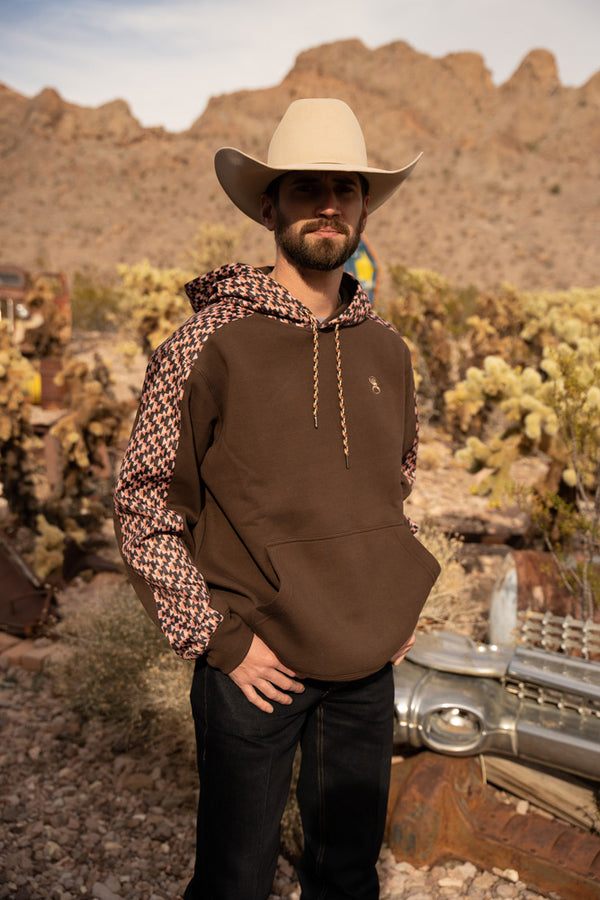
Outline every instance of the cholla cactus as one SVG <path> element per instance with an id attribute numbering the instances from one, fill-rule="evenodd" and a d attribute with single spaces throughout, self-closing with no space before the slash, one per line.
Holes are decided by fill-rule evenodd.
<path id="1" fill-rule="evenodd" d="M 391 267 L 390 272 L 397 297 L 381 305 L 381 313 L 414 345 L 413 360 L 420 384 L 420 397 L 431 402 L 433 415 L 444 416 L 444 393 L 448 387 L 463 378 L 469 366 L 480 366 L 487 356 L 497 355 L 522 364 L 528 359 L 528 348 L 520 333 L 524 323 L 522 300 L 514 289 L 504 285 L 496 294 L 478 292 L 473 286 L 462 290 L 436 273 L 425 270 L 412 270 L 401 267 Z"/>
<path id="2" fill-rule="evenodd" d="M 183 254 L 188 266 L 196 275 L 203 275 L 213 269 L 231 262 L 238 246 L 245 228 L 234 230 L 222 224 L 202 223 L 194 239 L 192 249 Z"/>
<path id="3" fill-rule="evenodd" d="M 490 494 L 492 502 L 500 503 L 503 497 L 514 492 L 512 465 L 519 456 L 542 450 L 550 461 L 549 480 L 534 491 L 532 509 L 547 545 L 555 555 L 564 581 L 579 597 L 588 615 L 599 595 L 599 586 L 594 562 L 600 555 L 600 346 L 596 340 L 581 338 L 572 346 L 562 343 L 544 348 L 540 370 L 513 368 L 498 358 L 487 358 L 482 369 L 471 368 L 462 382 L 446 393 L 448 420 L 465 433 L 472 431 L 475 423 L 478 434 L 471 433 L 457 455 L 472 471 L 487 470 L 487 475 L 476 487 L 477 492 Z M 486 409 L 484 429 L 481 412 Z"/>
<path id="4" fill-rule="evenodd" d="M 57 296 L 61 295 L 63 288 L 54 275 L 39 275 L 25 297 L 25 304 L 31 317 L 23 326 L 24 330 L 19 348 L 23 354 L 36 359 L 61 356 L 71 337 L 71 317 L 69 303 L 57 303 Z"/>
<path id="5" fill-rule="evenodd" d="M 93 370 L 81 360 L 70 360 L 56 380 L 65 387 L 69 409 L 51 428 L 50 433 L 57 441 L 60 447 L 61 467 L 60 477 L 46 505 L 53 519 L 63 523 L 66 530 L 72 530 L 75 522 L 93 526 L 103 520 L 110 511 L 112 493 L 115 478 L 113 454 L 129 422 L 130 405 L 115 399 L 111 389 L 111 374 L 105 363 L 97 357 Z"/>
<path id="6" fill-rule="evenodd" d="M 34 433 L 30 419 L 30 396 L 35 387 L 37 376 L 36 370 L 12 343 L 6 328 L 0 324 L 0 480 L 5 498 L 12 514 L 24 524 L 32 524 L 39 508 L 36 492 L 40 479 L 40 468 L 37 458 L 42 444 Z"/>
<path id="7" fill-rule="evenodd" d="M 184 285 L 190 280 L 232 260 L 243 231 L 234 231 L 220 224 L 204 223 L 195 237 L 192 249 L 183 254 L 187 269 L 161 269 L 154 267 L 147 261 L 132 266 L 120 265 L 118 270 L 123 282 L 120 318 L 125 329 L 133 328 L 128 336 L 138 340 L 144 353 L 149 356 L 191 313 L 189 302 L 184 292 Z"/>
<path id="8" fill-rule="evenodd" d="M 153 267 L 146 261 L 132 266 L 120 265 L 118 270 L 123 282 L 123 293 L 121 314 L 130 339 L 137 339 L 144 353 L 149 356 L 157 346 L 171 334 L 190 314 L 191 310 L 183 289 L 186 282 L 193 277 L 190 273 L 175 269 L 163 270 Z"/>

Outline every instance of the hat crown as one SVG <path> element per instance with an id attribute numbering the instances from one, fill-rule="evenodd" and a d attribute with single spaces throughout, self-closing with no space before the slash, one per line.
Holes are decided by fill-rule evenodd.
<path id="1" fill-rule="evenodd" d="M 342 100 L 328 99 L 303 99 L 295 101 L 291 104 L 274 132 L 268 151 L 268 165 L 275 168 L 304 167 L 308 165 L 325 164 L 361 169 L 367 166 L 367 153 L 364 137 L 359 123 L 351 109 Z"/>

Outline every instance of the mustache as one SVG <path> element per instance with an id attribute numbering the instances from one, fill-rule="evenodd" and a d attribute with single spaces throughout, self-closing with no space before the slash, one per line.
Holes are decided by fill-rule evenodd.
<path id="1" fill-rule="evenodd" d="M 350 230 L 348 226 L 340 220 L 325 218 L 320 218 L 307 223 L 302 227 L 301 232 L 302 235 L 317 231 L 323 228 L 331 228 L 346 236 L 350 235 Z"/>

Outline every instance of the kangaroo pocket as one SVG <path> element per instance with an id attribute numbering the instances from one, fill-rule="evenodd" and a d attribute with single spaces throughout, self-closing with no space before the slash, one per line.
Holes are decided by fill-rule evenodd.
<path id="1" fill-rule="evenodd" d="M 277 595 L 269 602 L 256 608 L 252 627 L 284 662 L 302 676 L 324 679 L 345 680 L 364 676 L 381 668 L 402 645 L 414 629 L 422 607 L 440 571 L 438 562 L 414 536 L 407 525 L 403 523 L 325 537 L 272 543 L 267 549 L 280 585 Z"/>

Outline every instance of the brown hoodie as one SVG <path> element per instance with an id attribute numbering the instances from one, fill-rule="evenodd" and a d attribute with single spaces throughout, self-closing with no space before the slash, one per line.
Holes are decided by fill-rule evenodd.
<path id="1" fill-rule="evenodd" d="M 223 267 L 186 286 L 196 314 L 156 351 L 149 365 L 139 412 L 121 470 L 115 498 L 117 533 L 132 582 L 147 609 L 180 655 L 190 659 L 206 653 L 210 664 L 228 673 L 243 660 L 255 632 L 298 676 L 348 681 L 380 669 L 412 633 L 423 604 L 440 570 L 436 560 L 415 537 L 402 510 L 413 482 L 418 432 L 409 349 L 395 331 L 372 312 L 368 298 L 354 279 L 345 274 L 342 284 L 343 303 L 331 318 L 319 324 L 300 302 L 258 268 L 237 265 Z"/>

